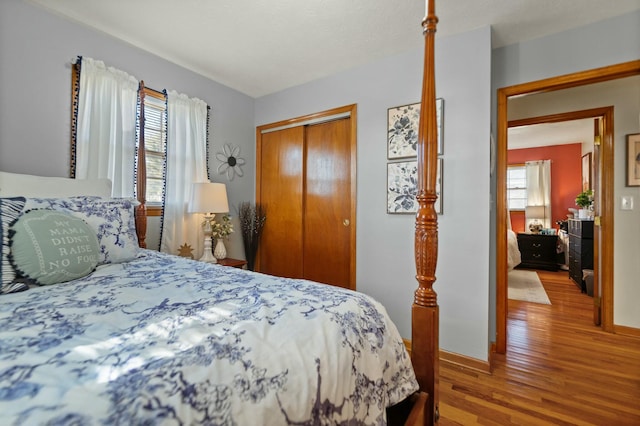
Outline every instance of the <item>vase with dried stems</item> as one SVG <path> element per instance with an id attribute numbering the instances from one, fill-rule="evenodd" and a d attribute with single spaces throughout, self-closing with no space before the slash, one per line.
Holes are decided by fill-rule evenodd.
<path id="1" fill-rule="evenodd" d="M 250 202 L 241 202 L 238 209 L 240 225 L 244 246 L 245 256 L 247 263 L 247 268 L 253 271 L 255 266 L 255 260 L 263 227 L 266 220 L 266 212 L 264 207 L 259 204 L 252 205 Z"/>

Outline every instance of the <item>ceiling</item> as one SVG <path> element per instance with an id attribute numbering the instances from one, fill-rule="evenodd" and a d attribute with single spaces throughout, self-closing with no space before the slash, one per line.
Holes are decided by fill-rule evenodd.
<path id="1" fill-rule="evenodd" d="M 571 143 L 593 143 L 594 126 L 592 118 L 560 122 L 556 123 L 548 123 L 508 128 L 508 149 L 518 149 L 544 146 L 570 144 Z"/>
<path id="2" fill-rule="evenodd" d="M 422 46 L 423 41 L 420 23 L 425 13 L 424 0 L 280 0 L 274 1 L 234 0 L 24 0 L 47 9 L 59 15 L 103 32 L 253 97 L 259 97 L 359 66 L 383 57 L 404 52 Z M 438 36 L 443 37 L 491 25 L 494 48 L 547 35 L 640 9 L 640 0 L 457 0 L 453 1 L 436 1 L 436 12 L 439 18 Z"/>

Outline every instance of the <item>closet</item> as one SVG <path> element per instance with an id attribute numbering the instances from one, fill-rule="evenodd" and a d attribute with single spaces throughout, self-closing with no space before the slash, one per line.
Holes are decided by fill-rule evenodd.
<path id="1" fill-rule="evenodd" d="M 257 127 L 256 201 L 266 208 L 266 220 L 260 244 L 255 270 L 272 275 L 296 278 L 303 278 L 347 288 L 355 289 L 355 144 L 356 105 L 351 105 L 321 113 Z"/>

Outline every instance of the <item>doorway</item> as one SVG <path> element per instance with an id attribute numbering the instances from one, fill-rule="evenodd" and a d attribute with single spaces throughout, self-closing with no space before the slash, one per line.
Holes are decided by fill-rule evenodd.
<path id="1" fill-rule="evenodd" d="M 515 155 L 519 162 L 549 158 L 551 163 L 551 194 L 549 214 L 551 225 L 567 218 L 568 207 L 575 207 L 575 196 L 586 189 L 594 190 L 595 195 L 594 211 L 600 214 L 601 177 L 600 162 L 601 133 L 605 126 L 612 131 L 613 106 L 574 111 L 550 115 L 530 117 L 508 121 L 509 134 L 513 133 L 508 141 L 508 149 L 517 149 L 530 148 Z M 562 264 L 567 274 L 580 289 L 593 298 L 593 323 L 599 326 L 601 322 L 601 293 L 612 294 L 612 289 L 599 287 L 600 267 L 599 252 L 592 249 L 599 246 L 597 241 L 582 242 L 584 258 L 578 255 L 579 251 L 568 244 L 570 237 L 566 232 L 563 239 L 558 235 L 558 245 L 564 249 L 551 266 Z M 521 216 L 516 220 L 511 216 L 511 223 L 519 225 L 512 229 L 516 232 L 525 232 L 525 222 Z M 588 291 L 583 287 L 583 272 L 586 268 L 593 271 Z M 597 227 L 593 236 L 596 240 L 600 238 Z M 612 286 L 612 282 L 605 282 L 603 286 Z M 547 101 L 539 100 L 541 105 L 545 105 Z M 564 231 L 571 231 L 570 224 Z M 577 210 L 573 209 L 574 215 L 577 218 Z M 508 215 L 517 214 L 509 210 Z"/>
<path id="2" fill-rule="evenodd" d="M 508 110 L 508 101 L 510 97 L 520 96 L 540 92 L 548 92 L 596 83 L 640 74 L 640 60 L 626 63 L 503 88 L 498 90 L 497 156 L 496 225 L 496 340 L 495 349 L 497 353 L 505 353 L 507 344 L 507 263 L 506 216 L 507 212 L 506 193 L 506 182 Z M 604 113 L 603 130 L 601 141 L 600 171 L 601 201 L 597 214 L 601 219 L 597 232 L 602 237 L 595 241 L 599 244 L 600 279 L 602 286 L 602 328 L 606 331 L 613 331 L 613 212 L 614 206 L 613 191 L 614 185 L 613 164 L 613 115 L 612 110 L 608 113 Z"/>

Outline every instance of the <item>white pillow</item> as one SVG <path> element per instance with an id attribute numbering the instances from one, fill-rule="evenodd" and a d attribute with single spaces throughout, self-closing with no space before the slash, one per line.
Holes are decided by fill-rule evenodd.
<path id="1" fill-rule="evenodd" d="M 111 181 L 108 179 L 77 179 L 57 177 L 46 177 L 23 174 L 19 174 L 0 171 L 0 197 L 7 197 L 22 196 L 28 198 L 48 198 L 67 197 L 83 195 L 86 196 L 97 196 L 105 198 L 111 198 Z"/>

